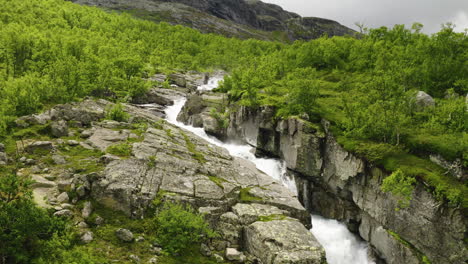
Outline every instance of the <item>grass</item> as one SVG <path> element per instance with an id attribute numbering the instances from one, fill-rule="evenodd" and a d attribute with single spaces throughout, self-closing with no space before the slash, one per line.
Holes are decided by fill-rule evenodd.
<path id="1" fill-rule="evenodd" d="M 250 191 L 254 188 L 252 187 L 245 187 L 247 188 L 242 188 L 239 193 L 239 200 L 242 202 L 250 202 L 261 201 L 262 199 L 251 194 Z"/>
<path id="2" fill-rule="evenodd" d="M 460 183 L 457 179 L 446 173 L 445 169 L 435 164 L 429 160 L 409 153 L 404 148 L 382 143 L 377 143 L 370 141 L 353 139 L 338 134 L 337 140 L 345 149 L 354 153 L 376 164 L 390 172 L 394 172 L 400 169 L 408 176 L 419 180 L 427 184 L 431 192 L 440 200 L 447 199 L 450 205 L 455 206 L 460 205 L 464 208 L 468 208 L 468 187 L 464 184 Z"/>
<path id="3" fill-rule="evenodd" d="M 127 157 L 131 156 L 132 152 L 132 145 L 131 145 L 127 142 L 123 143 L 109 146 L 106 150 L 107 153 L 121 157 Z"/>
<path id="4" fill-rule="evenodd" d="M 104 166 L 97 161 L 104 153 L 98 150 L 91 150 L 84 148 L 80 146 L 62 146 L 59 148 L 62 154 L 65 156 L 67 163 L 62 166 L 72 169 L 76 172 L 80 173 L 87 174 L 100 171 L 104 169 Z"/>

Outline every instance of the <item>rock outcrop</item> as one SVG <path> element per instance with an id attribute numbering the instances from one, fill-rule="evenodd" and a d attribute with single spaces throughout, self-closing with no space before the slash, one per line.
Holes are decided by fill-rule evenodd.
<path id="1" fill-rule="evenodd" d="M 333 218 L 347 223 L 348 227 L 370 243 L 375 252 L 387 263 L 420 263 L 424 257 L 434 263 L 450 263 L 463 264 L 468 258 L 468 252 L 465 245 L 468 224 L 466 213 L 462 208 L 451 207 L 439 201 L 421 184 L 417 185 L 408 208 L 397 210 L 398 200 L 390 194 L 383 192 L 380 187 L 387 173 L 342 148 L 336 141 L 326 122 L 321 125 L 314 125 L 302 120 L 294 118 L 277 122 L 273 121 L 271 111 L 267 107 L 254 110 L 242 107 L 231 114 L 229 127 L 227 131 L 230 137 L 235 137 L 239 140 L 244 140 L 257 148 L 257 153 L 266 154 L 284 159 L 290 172 L 295 175 L 299 196 L 303 204 L 310 210 L 329 218 Z M 464 175 L 456 165 L 451 172 L 455 175 Z"/>
<path id="2" fill-rule="evenodd" d="M 142 106 L 126 104 L 124 110 L 130 114 L 129 122 L 102 120 L 112 103 L 102 100 L 87 99 L 83 102 L 57 106 L 42 114 L 46 119 L 81 124 L 78 128 L 71 128 L 69 132 L 77 136 L 73 143 L 52 137 L 49 141 L 36 141 L 26 145 L 25 149 L 33 153 L 62 157 L 58 163 L 50 163 L 50 168 L 45 166 L 38 155 L 36 168 L 25 167 L 18 174 L 31 174 L 35 181 L 33 195 L 38 204 L 55 210 L 54 215 L 77 220 L 82 242 L 89 243 L 95 239 L 88 226 L 100 226 L 104 220 L 97 214 L 92 201 L 133 218 L 143 218 L 156 199 L 160 202 L 178 202 L 187 204 L 204 214 L 209 224 L 222 235 L 207 245 L 209 252 L 230 250 L 224 255 L 233 261 L 258 260 L 265 264 L 280 263 L 322 263 L 326 253 L 310 232 L 310 215 L 300 203 L 297 197 L 281 184 L 256 169 L 255 165 L 242 159 L 232 157 L 226 150 L 211 144 L 191 133 L 166 122 L 151 110 Z M 104 153 L 112 146 L 129 148 L 117 156 Z M 121 240 L 130 242 L 134 240 L 124 228 L 115 233 Z M 173 92 L 157 91 L 158 95 L 165 94 L 165 98 L 175 98 Z M 25 121 L 22 125 L 32 125 Z M 167 105 L 174 103 L 167 100 Z"/>
<path id="3" fill-rule="evenodd" d="M 292 41 L 299 39 L 308 40 L 320 37 L 325 34 L 331 36 L 354 35 L 356 32 L 334 21 L 326 19 L 313 17 L 302 17 L 297 14 L 283 10 L 280 6 L 256 0 L 232 0 L 228 1 L 210 0 L 195 1 L 191 0 L 140 0 L 136 1 L 124 0 L 117 1 L 105 0 L 72 0 L 73 2 L 122 11 L 140 11 L 131 13 L 152 14 L 143 17 L 157 17 L 158 21 L 166 21 L 171 23 L 183 25 L 197 29 L 203 32 L 223 34 L 230 37 L 253 38 L 272 40 Z M 279 40 L 271 32 L 281 32 L 282 36 Z"/>

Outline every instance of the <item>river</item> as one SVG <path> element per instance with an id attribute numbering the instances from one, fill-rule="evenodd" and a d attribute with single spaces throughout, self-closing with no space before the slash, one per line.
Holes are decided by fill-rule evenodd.
<path id="1" fill-rule="evenodd" d="M 324 218 L 316 215 L 312 215 L 312 222 L 313 228 L 310 230 L 325 249 L 327 257 L 328 264 L 375 264 L 368 259 L 368 247 L 366 243 L 362 241 L 348 230 L 345 225 L 337 221 Z M 165 108 L 166 118 L 168 122 L 191 132 L 213 144 L 224 148 L 228 150 L 230 155 L 248 160 L 254 163 L 258 169 L 273 178 L 281 182 L 293 192 L 297 194 L 296 185 L 293 178 L 288 176 L 285 162 L 280 160 L 268 158 L 259 158 L 254 155 L 253 147 L 249 145 L 242 145 L 223 142 L 212 136 L 206 134 L 203 128 L 197 128 L 189 126 L 177 121 L 177 117 L 181 111 L 186 102 L 186 98 L 181 98 L 175 101 L 174 105 Z M 208 91 L 216 88 L 219 78 L 211 78 L 206 85 L 199 86 L 198 91 Z"/>

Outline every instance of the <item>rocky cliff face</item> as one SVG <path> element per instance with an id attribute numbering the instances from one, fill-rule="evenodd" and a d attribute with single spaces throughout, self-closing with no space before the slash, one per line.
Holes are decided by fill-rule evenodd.
<path id="1" fill-rule="evenodd" d="M 129 12 L 137 16 L 151 20 L 168 22 L 188 26 L 209 33 L 215 33 L 244 38 L 255 38 L 269 40 L 292 40 L 301 39 L 308 40 L 320 37 L 324 34 L 331 36 L 354 35 L 356 32 L 332 20 L 310 17 L 304 18 L 294 13 L 283 10 L 280 6 L 266 3 L 256 0 L 203 0 L 199 1 L 185 0 L 139 0 L 135 1 L 125 0 L 112 1 L 108 0 L 72 0 L 73 2 L 115 10 Z M 273 36 L 272 32 L 280 33 L 281 37 Z"/>
<path id="2" fill-rule="evenodd" d="M 450 207 L 436 200 L 432 194 L 419 183 L 412 195 L 411 203 L 408 208 L 397 210 L 397 199 L 390 194 L 381 191 L 380 187 L 384 178 L 388 176 L 386 172 L 345 150 L 337 143 L 326 122 L 321 125 L 314 125 L 302 120 L 294 118 L 274 122 L 274 110 L 267 107 L 254 110 L 242 107 L 231 113 L 229 127 L 224 131 L 229 138 L 235 138 L 255 146 L 259 154 L 279 157 L 285 160 L 288 168 L 295 176 L 300 198 L 303 204 L 310 210 L 329 218 L 333 218 L 347 223 L 349 229 L 357 233 L 371 245 L 377 255 L 387 263 L 405 264 L 410 263 L 455 263 L 463 264 L 468 257 L 468 252 L 466 248 L 467 221 L 466 214 L 463 209 Z"/>

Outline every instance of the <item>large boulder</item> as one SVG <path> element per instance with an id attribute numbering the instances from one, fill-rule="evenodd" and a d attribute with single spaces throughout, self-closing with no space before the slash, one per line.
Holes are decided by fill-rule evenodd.
<path id="1" fill-rule="evenodd" d="M 310 231 L 305 228 L 300 222 L 290 219 L 284 220 L 277 220 L 262 222 L 256 222 L 245 228 L 244 234 L 246 250 L 253 255 L 261 259 L 263 263 L 268 264 L 321 264 L 326 263 L 325 258 L 325 251 L 315 238 Z"/>
<path id="2" fill-rule="evenodd" d="M 416 95 L 415 99 L 415 103 L 418 110 L 423 110 L 427 108 L 433 107 L 435 106 L 435 102 L 433 98 L 428 94 L 423 91 L 419 91 Z"/>

